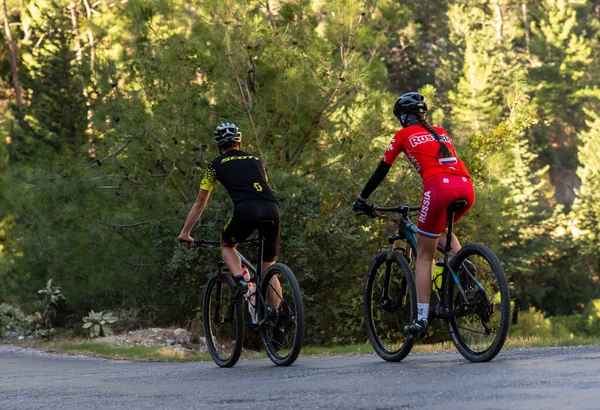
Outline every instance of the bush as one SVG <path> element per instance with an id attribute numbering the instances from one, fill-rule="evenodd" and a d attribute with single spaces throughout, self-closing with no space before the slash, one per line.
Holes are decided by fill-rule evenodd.
<path id="1" fill-rule="evenodd" d="M 511 327 L 511 336 L 529 337 L 536 336 L 542 338 L 571 336 L 569 337 L 588 336 L 600 336 L 600 300 L 594 300 L 588 306 L 582 314 L 576 314 L 563 316 L 545 317 L 544 313 L 537 311 L 534 307 L 530 307 L 528 311 L 519 313 L 519 323 Z"/>
<path id="2" fill-rule="evenodd" d="M 25 321 L 25 317 L 22 311 L 17 307 L 4 303 L 0 304 L 0 336 L 4 335 L 6 331 L 15 331 L 23 325 Z"/>
<path id="3" fill-rule="evenodd" d="M 585 325 L 585 329 L 589 336 L 600 336 L 600 299 L 596 299 L 591 301 L 584 310 L 583 315 L 583 321 Z"/>

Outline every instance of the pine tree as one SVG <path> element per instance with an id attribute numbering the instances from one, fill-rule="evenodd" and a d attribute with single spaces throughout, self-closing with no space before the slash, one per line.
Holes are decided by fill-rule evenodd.
<path id="1" fill-rule="evenodd" d="M 552 181 L 556 188 L 556 197 L 561 203 L 570 205 L 574 196 L 573 189 L 579 184 L 575 172 L 577 165 L 577 150 L 576 140 L 578 132 L 585 128 L 585 117 L 581 109 L 584 99 L 578 96 L 578 90 L 593 84 L 594 70 L 590 70 L 590 66 L 594 64 L 590 39 L 583 19 L 577 17 L 577 11 L 582 5 L 564 0 L 545 0 L 530 3 L 531 50 L 530 65 L 528 76 L 531 83 L 535 85 L 533 101 L 543 121 L 533 130 L 537 143 L 543 147 L 542 160 L 551 165 Z"/>
<path id="2" fill-rule="evenodd" d="M 591 119 L 587 122 L 590 130 L 579 135 L 581 144 L 578 150 L 580 166 L 576 172 L 581 181 L 581 186 L 576 192 L 576 198 L 573 205 L 572 218 L 576 223 L 572 231 L 574 237 L 581 244 L 583 252 L 582 258 L 590 273 L 597 277 L 600 272 L 600 259 L 598 255 L 596 244 L 600 238 L 600 115 L 591 110 L 587 112 Z"/>
<path id="3" fill-rule="evenodd" d="M 448 11 L 448 23 L 450 27 L 449 39 L 452 45 L 449 53 L 444 59 L 440 71 L 451 71 L 459 68 L 461 73 L 455 88 L 447 94 L 452 115 L 452 131 L 456 136 L 467 138 L 477 133 L 489 133 L 502 117 L 508 114 L 507 97 L 506 91 L 525 75 L 525 71 L 520 61 L 525 56 L 521 46 L 522 38 L 519 31 L 520 21 L 518 17 L 519 11 L 510 1 L 499 0 L 486 4 L 453 4 Z M 456 68 L 457 60 L 460 65 Z"/>

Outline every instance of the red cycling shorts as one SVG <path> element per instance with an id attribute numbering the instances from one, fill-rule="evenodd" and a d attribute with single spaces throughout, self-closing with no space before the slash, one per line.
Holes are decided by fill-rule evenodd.
<path id="1" fill-rule="evenodd" d="M 470 210 L 474 203 L 475 195 L 473 187 L 470 179 L 466 177 L 453 175 L 433 177 L 424 182 L 424 191 L 421 210 L 419 214 L 418 223 L 418 233 L 425 236 L 433 238 L 438 238 L 444 230 L 447 220 L 447 207 L 455 200 L 461 199 L 466 200 L 468 204 L 466 208 L 460 210 L 455 213 L 454 221 L 457 222 Z"/>

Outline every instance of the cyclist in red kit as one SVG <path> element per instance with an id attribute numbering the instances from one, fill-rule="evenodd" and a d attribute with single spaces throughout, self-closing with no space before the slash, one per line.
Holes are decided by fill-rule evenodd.
<path id="1" fill-rule="evenodd" d="M 425 97 L 418 93 L 412 92 L 399 97 L 394 106 L 394 114 L 399 120 L 402 126 L 392 139 L 375 171 L 354 203 L 352 209 L 358 214 L 369 213 L 370 206 L 365 201 L 384 179 L 400 152 L 404 152 L 422 178 L 424 187 L 423 196 L 418 222 L 416 275 L 418 315 L 416 320 L 404 329 L 407 334 L 426 334 L 428 326 L 428 317 L 432 278 L 431 271 L 437 245 L 445 246 L 446 238 L 446 210 L 450 203 L 458 199 L 467 200 L 468 206 L 455 214 L 455 222 L 459 221 L 471 208 L 475 200 L 475 196 L 469 173 L 461 160 L 457 157 L 455 149 L 448 134 L 444 129 L 429 125 L 427 121 L 427 105 Z M 457 253 L 461 246 L 454 234 L 452 240 L 452 252 Z"/>

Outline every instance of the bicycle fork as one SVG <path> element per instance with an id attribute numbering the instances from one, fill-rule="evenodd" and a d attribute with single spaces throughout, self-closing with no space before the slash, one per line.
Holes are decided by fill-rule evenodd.
<path id="1" fill-rule="evenodd" d="M 223 316 L 221 312 L 221 308 L 222 286 L 223 268 L 225 264 L 221 259 L 218 263 L 217 273 L 216 288 L 215 297 L 216 295 L 215 308 L 215 317 L 214 319 L 216 323 L 223 323 Z"/>
<path id="2" fill-rule="evenodd" d="M 218 266 L 216 276 L 217 278 L 215 286 L 215 302 L 214 319 L 216 323 L 224 323 L 229 321 L 233 319 L 234 315 L 234 304 L 232 300 L 227 306 L 227 311 L 224 316 L 221 309 L 222 307 L 222 300 L 223 278 L 225 263 L 221 259 L 218 263 Z"/>
<path id="3" fill-rule="evenodd" d="M 388 252 L 386 260 L 386 269 L 385 273 L 383 295 L 381 305 L 384 308 L 393 308 L 393 300 L 389 296 L 389 291 L 391 283 L 391 273 L 392 265 L 394 257 L 394 250 L 395 238 L 390 236 L 389 241 L 389 245 Z M 406 304 L 407 292 L 407 281 L 403 276 L 401 282 L 401 287 L 400 296 L 401 300 L 399 302 L 403 308 Z"/>

